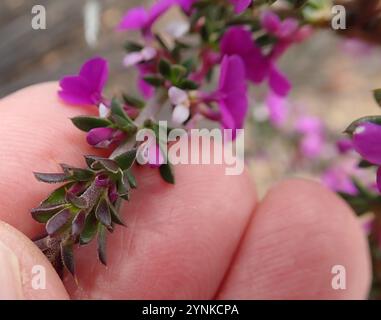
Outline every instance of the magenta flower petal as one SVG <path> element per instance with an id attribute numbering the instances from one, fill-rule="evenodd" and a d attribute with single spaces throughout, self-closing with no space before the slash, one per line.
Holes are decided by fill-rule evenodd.
<path id="1" fill-rule="evenodd" d="M 75 105 L 91 105 L 95 104 L 92 95 L 92 91 L 89 84 L 87 80 L 81 77 L 75 76 L 67 76 L 60 80 L 60 84 L 61 90 L 57 93 L 61 99 L 67 103 Z"/>
<path id="2" fill-rule="evenodd" d="M 178 0 L 176 1 L 186 13 L 190 13 L 191 9 L 193 5 L 197 0 Z"/>
<path id="3" fill-rule="evenodd" d="M 305 134 L 309 134 L 320 133 L 323 131 L 323 127 L 324 127 L 322 122 L 319 118 L 311 116 L 301 116 L 297 121 L 295 127 L 295 128 L 298 133 Z"/>
<path id="4" fill-rule="evenodd" d="M 222 98 L 220 100 L 221 123 L 224 128 L 234 129 L 238 129 L 243 127 L 245 117 L 248 109 L 247 88 L 245 78 L 245 72 L 244 65 L 241 58 L 236 55 L 228 57 L 229 56 L 224 56 L 221 66 L 221 70 L 219 82 L 219 94 Z M 233 136 L 235 136 L 235 132 L 233 130 Z"/>
<path id="5" fill-rule="evenodd" d="M 86 138 L 88 143 L 93 146 L 96 146 L 104 142 L 106 142 L 112 139 L 114 133 L 114 129 L 110 128 L 94 128 L 89 131 Z"/>
<path id="6" fill-rule="evenodd" d="M 336 166 L 329 169 L 323 174 L 322 178 L 322 182 L 333 191 L 346 193 L 347 194 L 354 195 L 358 194 L 358 190 L 351 178 L 351 172 L 350 172 L 341 166 Z"/>
<path id="7" fill-rule="evenodd" d="M 366 160 L 374 164 L 381 165 L 381 126 L 377 124 L 369 122 L 366 122 L 359 125 L 354 132 L 352 138 L 353 146 L 356 151 Z"/>
<path id="8" fill-rule="evenodd" d="M 271 65 L 269 61 L 261 52 L 255 43 L 252 38 L 251 32 L 242 27 L 230 27 L 221 40 L 221 45 L 220 47 L 222 55 L 236 55 L 240 56 L 244 63 L 246 72 L 246 77 L 255 83 L 259 83 L 263 81 L 268 74 Z"/>
<path id="9" fill-rule="evenodd" d="M 272 34 L 273 34 L 277 33 L 282 24 L 281 21 L 277 15 L 271 11 L 266 11 L 261 14 L 260 21 L 263 28 L 268 32 Z"/>
<path id="10" fill-rule="evenodd" d="M 277 95 L 282 96 L 286 96 L 289 92 L 291 89 L 291 85 L 289 81 L 284 74 L 283 74 L 274 66 L 270 69 L 269 78 L 269 85 L 270 87 Z"/>
<path id="11" fill-rule="evenodd" d="M 252 1 L 253 0 L 230 0 L 230 1 L 234 7 L 234 9 L 235 13 L 239 14 L 246 10 L 250 5 Z"/>
<path id="12" fill-rule="evenodd" d="M 131 9 L 125 14 L 120 23 L 118 26 L 118 30 L 131 30 L 143 28 L 149 20 L 149 16 L 147 10 L 143 7 L 136 7 Z"/>
<path id="13" fill-rule="evenodd" d="M 60 82 L 61 90 L 57 93 L 64 101 L 70 104 L 83 105 L 96 105 L 102 102 L 102 92 L 108 77 L 108 64 L 105 59 L 97 57 L 86 62 L 81 69 L 78 76 L 65 76 Z"/>
<path id="14" fill-rule="evenodd" d="M 107 61 L 104 58 L 96 57 L 86 62 L 82 67 L 80 71 L 79 75 L 87 80 L 92 91 L 95 92 L 101 93 L 107 81 L 109 72 L 108 65 Z"/>

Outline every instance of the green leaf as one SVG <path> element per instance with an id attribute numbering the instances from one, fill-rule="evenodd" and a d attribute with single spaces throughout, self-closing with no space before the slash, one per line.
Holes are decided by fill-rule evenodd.
<path id="1" fill-rule="evenodd" d="M 98 236 L 98 257 L 102 264 L 107 265 L 107 259 L 106 252 L 107 248 L 106 243 L 107 229 L 103 225 L 99 225 Z"/>
<path id="2" fill-rule="evenodd" d="M 132 96 L 125 94 L 123 94 L 123 99 L 126 104 L 130 106 L 135 107 L 138 109 L 140 109 L 144 108 L 145 104 L 144 101 L 141 100 Z"/>
<path id="3" fill-rule="evenodd" d="M 153 86 L 156 87 L 162 86 L 164 83 L 164 79 L 157 76 L 149 75 L 148 76 L 144 76 L 143 79 L 144 81 Z"/>
<path id="4" fill-rule="evenodd" d="M 40 206 L 44 206 L 60 204 L 65 204 L 66 202 L 66 190 L 70 188 L 74 183 L 71 182 L 71 183 L 66 184 L 57 189 L 50 194 L 47 199 L 42 202 Z"/>
<path id="5" fill-rule="evenodd" d="M 131 188 L 137 188 L 137 182 L 135 177 L 131 172 L 130 170 L 125 170 L 123 173 L 127 178 Z"/>
<path id="6" fill-rule="evenodd" d="M 174 175 L 172 171 L 171 165 L 168 163 L 166 164 L 162 164 L 159 168 L 160 174 L 161 176 L 164 180 L 165 181 L 171 184 L 175 184 L 175 180 Z"/>
<path id="7" fill-rule="evenodd" d="M 72 235 L 75 237 L 79 236 L 83 230 L 85 225 L 86 217 L 86 212 L 84 211 L 79 211 L 75 217 L 72 222 Z"/>
<path id="8" fill-rule="evenodd" d="M 80 182 L 86 181 L 84 182 L 91 180 L 91 179 L 94 175 L 95 174 L 91 171 L 87 169 L 77 168 L 64 164 L 60 164 L 61 167 L 66 175 L 76 181 L 82 181 Z"/>
<path id="9" fill-rule="evenodd" d="M 381 89 L 377 89 L 373 91 L 374 98 L 378 105 L 381 106 Z"/>
<path id="10" fill-rule="evenodd" d="M 72 241 L 64 241 L 66 242 L 61 242 L 61 243 L 60 247 L 61 251 L 62 262 L 65 268 L 71 273 L 74 278 L 75 276 L 75 263 L 73 251 L 73 245 Z"/>
<path id="11" fill-rule="evenodd" d="M 170 62 L 164 59 L 161 59 L 159 62 L 159 71 L 162 76 L 168 80 L 171 75 L 171 66 Z"/>
<path id="12" fill-rule="evenodd" d="M 133 164 L 136 158 L 137 149 L 132 149 L 128 151 L 123 153 L 120 155 L 114 158 L 114 160 L 123 171 L 129 169 Z"/>
<path id="13" fill-rule="evenodd" d="M 45 223 L 54 215 L 65 208 L 66 208 L 67 204 L 54 204 L 50 205 L 40 206 L 31 210 L 32 217 L 37 221 L 41 223 Z"/>
<path id="14" fill-rule="evenodd" d="M 180 65 L 172 65 L 171 68 L 171 75 L 170 77 L 173 84 L 175 85 L 187 74 L 187 70 L 184 66 Z"/>
<path id="15" fill-rule="evenodd" d="M 83 131 L 87 132 L 94 128 L 105 127 L 112 125 L 112 124 L 109 120 L 102 118 L 86 116 L 76 116 L 78 117 L 71 118 L 72 123 L 79 129 Z"/>
<path id="16" fill-rule="evenodd" d="M 195 90 L 199 87 L 198 84 L 193 81 L 187 79 L 183 79 L 178 83 L 178 87 L 184 90 Z"/>
<path id="17" fill-rule="evenodd" d="M 103 169 L 109 172 L 114 174 L 118 173 L 119 169 L 117 162 L 111 159 L 94 156 L 85 156 L 85 159 L 89 167 L 94 170 L 103 170 Z"/>
<path id="18" fill-rule="evenodd" d="M 123 109 L 120 103 L 115 99 L 113 99 L 111 105 L 111 116 L 114 121 L 121 127 L 124 129 L 124 128 L 129 127 L 135 128 L 136 127 L 134 123 L 128 116 Z"/>
<path id="19" fill-rule="evenodd" d="M 86 217 L 84 226 L 83 230 L 80 235 L 80 244 L 82 245 L 90 243 L 95 236 L 96 236 L 98 228 L 98 224 L 99 224 L 95 216 L 95 212 L 93 209 Z"/>
<path id="20" fill-rule="evenodd" d="M 136 42 L 132 41 L 126 41 L 124 47 L 127 52 L 132 52 L 141 51 L 143 48 L 144 47 L 140 44 Z"/>
<path id="21" fill-rule="evenodd" d="M 360 168 L 368 168 L 376 165 L 374 164 L 373 164 L 363 159 L 356 165 Z"/>

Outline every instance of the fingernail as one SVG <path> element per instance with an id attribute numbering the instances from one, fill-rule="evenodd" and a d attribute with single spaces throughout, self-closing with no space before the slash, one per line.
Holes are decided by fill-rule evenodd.
<path id="1" fill-rule="evenodd" d="M 17 257 L 12 250 L 8 248 L 5 244 L 0 241 L 0 300 L 17 300 L 23 298 L 23 294 L 21 276 L 19 261 Z"/>

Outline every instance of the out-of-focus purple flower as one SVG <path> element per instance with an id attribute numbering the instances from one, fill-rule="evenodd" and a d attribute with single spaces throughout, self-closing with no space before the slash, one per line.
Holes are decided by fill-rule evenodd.
<path id="1" fill-rule="evenodd" d="M 252 1 L 253 0 L 229 0 L 234 7 L 234 9 L 235 13 L 239 14 L 246 10 L 250 5 Z"/>
<path id="2" fill-rule="evenodd" d="M 344 154 L 351 150 L 353 150 L 353 144 L 351 139 L 347 138 L 341 138 L 343 139 L 339 139 L 336 143 L 336 147 L 339 152 L 339 153 Z"/>
<path id="3" fill-rule="evenodd" d="M 354 149 L 367 161 L 374 164 L 381 165 L 381 125 L 376 124 L 371 122 L 364 122 L 357 127 L 353 133 L 352 140 Z"/>
<path id="4" fill-rule="evenodd" d="M 302 135 L 299 147 L 300 151 L 305 157 L 310 158 L 315 158 L 320 155 L 323 149 L 324 145 L 324 128 L 323 124 L 319 118 L 315 117 L 307 116 L 303 116 L 298 119 L 295 127 L 296 131 Z"/>
<path id="5" fill-rule="evenodd" d="M 78 75 L 64 77 L 59 84 L 61 89 L 58 93 L 61 99 L 67 103 L 71 104 L 84 106 L 95 105 L 99 105 L 104 99 L 102 95 L 102 92 L 108 78 L 108 64 L 106 60 L 100 57 L 96 57 L 86 62 L 82 67 Z"/>
<path id="6" fill-rule="evenodd" d="M 121 31 L 126 30 L 142 30 L 143 35 L 147 36 L 151 36 L 151 28 L 157 19 L 167 11 L 170 7 L 176 3 L 176 0 L 158 0 L 151 8 L 147 9 L 141 6 L 133 8 L 127 11 L 116 29 Z"/>
<path id="7" fill-rule="evenodd" d="M 116 137 L 117 139 L 117 131 L 114 129 L 105 127 L 101 127 L 99 128 L 95 128 L 90 130 L 87 134 L 86 138 L 88 143 L 93 146 L 100 148 L 106 148 L 113 142 Z"/>
<path id="8" fill-rule="evenodd" d="M 261 15 L 260 19 L 262 27 L 269 33 L 280 39 L 289 39 L 293 37 L 297 31 L 299 26 L 298 21 L 292 18 L 288 18 L 282 21 L 274 12 L 270 11 L 265 11 Z"/>
<path id="9" fill-rule="evenodd" d="M 338 192 L 342 192 L 350 195 L 354 195 L 358 194 L 358 190 L 351 178 L 355 170 L 355 166 L 350 167 L 340 164 L 340 165 L 329 168 L 323 175 L 321 179 L 324 184 L 332 190 Z"/>
<path id="10" fill-rule="evenodd" d="M 301 116 L 297 121 L 295 127 L 296 131 L 302 134 L 305 134 L 322 132 L 323 128 L 324 127 L 322 122 L 319 118 L 311 116 Z"/>
<path id="11" fill-rule="evenodd" d="M 146 62 L 153 59 L 157 54 L 157 50 L 155 48 L 151 47 L 146 47 L 141 50 L 142 51 L 132 52 L 126 55 L 123 61 L 124 66 L 127 67 L 133 66 L 143 62 Z"/>
<path id="12" fill-rule="evenodd" d="M 287 119 L 288 108 L 287 107 L 287 100 L 283 97 L 281 97 L 271 92 L 267 95 L 266 102 L 266 104 L 268 109 L 269 117 L 270 122 L 276 127 L 280 127 L 284 124 Z"/>
<path id="13" fill-rule="evenodd" d="M 287 78 L 278 70 L 272 58 L 263 55 L 261 51 L 252 38 L 251 32 L 242 27 L 231 27 L 224 35 L 221 41 L 221 53 L 224 55 L 236 55 L 240 56 L 244 63 L 246 72 L 246 77 L 255 83 L 260 83 L 267 78 L 271 89 L 279 96 L 286 96 L 291 88 L 291 85 Z"/>
<path id="14" fill-rule="evenodd" d="M 248 107 L 247 88 L 245 80 L 245 69 L 241 58 L 236 55 L 231 56 L 224 56 L 221 65 L 221 69 L 220 73 L 218 91 L 216 94 L 220 105 L 221 121 L 223 128 L 229 129 L 233 129 L 233 139 L 235 139 L 236 135 L 235 129 L 243 128 L 244 122 Z"/>

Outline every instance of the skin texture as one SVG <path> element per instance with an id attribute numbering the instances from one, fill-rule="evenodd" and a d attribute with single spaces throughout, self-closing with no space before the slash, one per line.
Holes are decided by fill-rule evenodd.
<path id="1" fill-rule="evenodd" d="M 370 281 L 370 265 L 366 239 L 353 213 L 338 197 L 317 183 L 303 180 L 287 180 L 273 187 L 260 203 L 256 198 L 255 189 L 247 172 L 238 176 L 225 176 L 223 165 L 180 165 L 175 167 L 176 185 L 172 186 L 162 182 L 156 170 L 145 167 L 137 169 L 139 188 L 133 193 L 131 202 L 124 206 L 122 212 L 127 228 L 119 227 L 108 239 L 108 268 L 97 262 L 94 244 L 79 249 L 76 253 L 79 284 L 75 284 L 71 276 L 66 276 L 63 284 L 45 258 L 25 236 L 34 237 L 41 233 L 42 227 L 32 219 L 29 212 L 55 187 L 35 181 L 31 171 L 59 172 L 59 162 L 83 166 L 82 154 L 100 154 L 85 143 L 85 134 L 74 128 L 68 118 L 78 115 L 95 112 L 95 108 L 82 108 L 64 105 L 57 97 L 57 83 L 47 83 L 27 88 L 0 100 L 0 135 L 5 143 L 0 143 L 0 221 L 0 279 L 10 279 L 6 272 L 20 276 L 20 293 L 10 284 L 0 288 L 0 298 L 53 299 L 75 298 L 132 299 L 359 299 L 367 297 Z M 47 290 L 34 290 L 31 286 L 31 268 L 36 264 L 46 267 Z M 332 265 L 344 265 L 347 275 L 346 290 L 332 290 Z"/>

